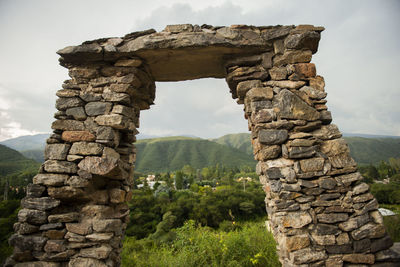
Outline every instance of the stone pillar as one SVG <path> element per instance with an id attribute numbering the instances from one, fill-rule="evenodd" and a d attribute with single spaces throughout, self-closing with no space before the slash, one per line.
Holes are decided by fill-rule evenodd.
<path id="1" fill-rule="evenodd" d="M 133 180 L 133 164 L 135 160 L 135 150 L 133 144 L 139 123 L 139 113 L 141 109 L 147 109 L 153 102 L 155 94 L 155 83 L 147 72 L 144 63 L 139 58 L 129 58 L 110 63 L 105 62 L 86 65 L 82 64 L 67 64 L 71 79 L 64 82 L 63 88 L 57 92 L 56 109 L 55 120 L 52 125 L 54 132 L 47 141 L 45 152 L 45 161 L 39 172 L 28 187 L 27 197 L 23 199 L 15 228 L 16 233 L 10 238 L 10 244 L 14 246 L 14 253 L 7 265 L 24 266 L 119 266 L 123 235 L 129 218 L 129 209 L 126 203 L 131 197 L 131 187 Z"/>
<path id="2" fill-rule="evenodd" d="M 238 97 L 238 104 L 244 104 L 245 115 L 251 132 L 255 159 L 258 160 L 257 170 L 266 195 L 265 201 L 271 230 L 278 244 L 278 252 L 282 266 L 341 266 L 345 263 L 350 264 L 377 264 L 388 259 L 382 251 L 388 249 L 393 244 L 384 227 L 382 217 L 378 211 L 378 204 L 357 169 L 356 162 L 351 158 L 348 147 L 337 127 L 331 123 L 331 113 L 327 110 L 324 78 L 317 75 L 315 65 L 310 63 L 312 55 L 317 51 L 321 28 L 305 26 L 301 26 L 292 30 L 289 35 L 274 39 L 273 49 L 262 54 L 235 58 L 228 61 L 226 65 L 227 75 L 226 79 L 234 99 Z M 396 263 L 380 263 L 386 266 L 395 266 Z"/>

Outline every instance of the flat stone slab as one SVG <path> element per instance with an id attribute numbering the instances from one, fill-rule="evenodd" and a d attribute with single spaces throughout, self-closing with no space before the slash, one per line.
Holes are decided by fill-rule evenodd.
<path id="1" fill-rule="evenodd" d="M 273 50 L 273 41 L 297 31 L 303 32 L 308 31 L 318 33 L 325 29 L 308 25 L 292 26 L 277 26 L 261 27 L 241 25 L 233 25 L 229 27 L 215 27 L 208 25 L 201 26 L 188 24 L 183 25 L 169 25 L 162 32 L 157 32 L 153 29 L 129 34 L 121 38 L 106 38 L 85 42 L 80 45 L 67 47 L 56 52 L 61 56 L 60 63 L 65 66 L 69 63 L 85 63 L 99 61 L 105 61 L 116 62 L 117 60 L 137 57 L 144 59 L 149 66 L 154 79 L 158 81 L 178 81 L 210 77 L 223 79 L 226 75 L 225 65 L 228 60 L 238 56 L 245 56 L 265 53 Z"/>

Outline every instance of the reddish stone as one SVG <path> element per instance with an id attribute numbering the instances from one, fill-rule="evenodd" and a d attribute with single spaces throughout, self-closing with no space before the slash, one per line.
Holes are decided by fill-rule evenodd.
<path id="1" fill-rule="evenodd" d="M 304 77 L 311 78 L 316 77 L 316 68 L 314 63 L 300 63 L 294 65 L 295 69 L 295 73 L 299 75 L 300 77 Z"/>
<path id="2" fill-rule="evenodd" d="M 87 131 L 64 131 L 62 134 L 61 138 L 65 141 L 71 142 L 84 141 L 95 141 L 96 139 L 95 135 Z"/>

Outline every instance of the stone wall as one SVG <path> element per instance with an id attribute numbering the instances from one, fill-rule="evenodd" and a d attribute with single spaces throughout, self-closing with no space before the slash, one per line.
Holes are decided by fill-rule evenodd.
<path id="1" fill-rule="evenodd" d="M 61 64 L 69 69 L 70 80 L 65 81 L 62 89 L 57 92 L 55 121 L 52 125 L 54 132 L 47 141 L 44 164 L 26 192 L 10 244 L 14 246 L 14 254 L 8 261 L 7 266 L 119 266 L 123 234 L 128 220 L 129 210 L 126 203 L 131 197 L 130 191 L 135 153 L 133 144 L 139 123 L 139 111 L 150 107 L 155 97 L 155 81 L 175 81 L 208 77 L 226 78 L 233 97 L 242 104 L 252 137 L 255 159 L 259 161 L 257 171 L 266 194 L 266 205 L 272 231 L 278 244 L 279 255 L 283 266 L 340 266 L 351 264 L 382 266 L 398 266 L 398 256 L 391 247 L 392 242 L 383 225 L 382 217 L 377 210 L 378 204 L 357 171 L 356 162 L 349 156 L 349 149 L 337 127 L 331 123 L 331 113 L 327 110 L 324 78 L 316 74 L 315 64 L 310 63 L 312 54 L 316 52 L 323 28 L 308 25 L 292 26 L 257 27 L 241 25 L 226 27 L 187 25 L 170 25 L 161 33 L 151 30 L 129 34 L 122 38 L 107 38 L 86 42 L 79 46 L 68 47 L 59 51 Z"/>

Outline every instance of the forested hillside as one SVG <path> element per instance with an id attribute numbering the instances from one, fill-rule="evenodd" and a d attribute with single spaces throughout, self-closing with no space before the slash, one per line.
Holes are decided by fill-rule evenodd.
<path id="1" fill-rule="evenodd" d="M 9 175 L 23 171 L 29 170 L 32 169 L 37 169 L 39 165 L 39 163 L 31 159 L 26 158 L 22 154 L 17 151 L 7 147 L 3 145 L 0 145 L 0 177 Z"/>
<path id="2" fill-rule="evenodd" d="M 229 167 L 251 166 L 255 166 L 256 163 L 251 155 L 244 153 L 237 149 L 199 138 L 179 137 L 168 137 L 164 138 L 160 138 L 140 140 L 136 143 L 137 153 L 136 170 L 141 172 L 156 171 L 171 171 L 181 169 L 184 165 L 189 165 L 195 168 L 200 168 L 208 166 L 213 166 L 217 164 Z"/>

